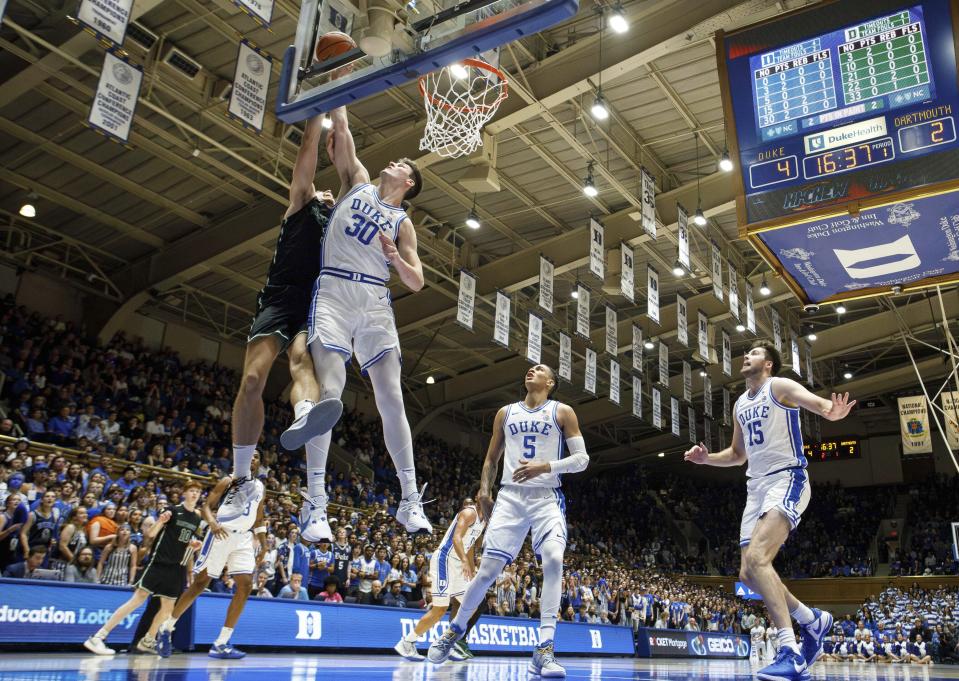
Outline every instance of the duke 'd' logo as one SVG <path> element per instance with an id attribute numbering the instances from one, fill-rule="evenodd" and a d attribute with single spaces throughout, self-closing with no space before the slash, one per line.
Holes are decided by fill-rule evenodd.
<path id="1" fill-rule="evenodd" d="M 317 611 L 307 610 L 296 610 L 298 621 L 298 630 L 295 638 L 299 640 L 319 640 L 322 635 L 322 622 L 321 613 Z"/>

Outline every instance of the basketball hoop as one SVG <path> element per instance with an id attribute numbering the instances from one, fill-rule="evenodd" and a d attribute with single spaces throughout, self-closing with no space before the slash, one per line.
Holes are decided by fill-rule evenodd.
<path id="1" fill-rule="evenodd" d="M 442 68 L 419 78 L 419 89 L 423 97 L 427 118 L 423 137 L 420 143 L 420 149 L 435 152 L 441 156 L 453 158 L 469 154 L 482 145 L 481 128 L 495 113 L 502 102 L 508 95 L 507 77 L 502 71 L 488 63 L 477 59 L 468 58 L 460 62 Z"/>

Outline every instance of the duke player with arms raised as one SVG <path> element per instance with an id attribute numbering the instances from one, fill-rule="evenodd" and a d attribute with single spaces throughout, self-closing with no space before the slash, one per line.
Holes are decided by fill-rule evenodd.
<path id="1" fill-rule="evenodd" d="M 323 241 L 319 271 L 310 312 L 308 341 L 321 391 L 321 401 L 339 399 L 346 383 L 346 365 L 354 354 L 371 382 L 382 423 L 385 444 L 396 468 L 402 494 L 395 518 L 409 533 L 432 533 L 432 528 L 422 509 L 422 491 L 417 491 L 411 430 L 405 414 L 401 384 L 400 347 L 387 286 L 392 265 L 404 285 L 415 293 L 424 286 L 424 276 L 418 255 L 416 232 L 401 203 L 417 196 L 423 183 L 415 164 L 405 158 L 391 164 L 381 172 L 379 188 L 370 183 L 370 175 L 357 157 L 344 106 L 332 111 L 332 159 L 341 181 L 341 190 Z M 314 439 L 316 446 L 307 448 L 307 493 L 302 530 L 304 540 L 332 539 L 326 511 L 327 500 L 324 483 L 331 432 Z"/>
<path id="2" fill-rule="evenodd" d="M 565 669 L 555 661 L 553 642 L 560 603 L 563 560 L 567 537 L 564 498 L 560 490 L 560 474 L 585 471 L 589 460 L 576 415 L 572 408 L 549 398 L 557 386 L 556 376 L 551 367 L 539 364 L 529 369 L 525 376 L 526 398 L 501 408 L 496 415 L 483 469 L 477 500 L 481 519 L 488 520 L 483 556 L 479 570 L 463 596 L 460 609 L 446 633 L 431 645 L 428 655 L 430 662 L 440 663 L 449 658 L 457 641 L 464 635 L 467 623 L 502 570 L 516 558 L 528 534 L 532 533 L 532 550 L 541 559 L 543 574 L 541 609 L 540 642 L 529 665 L 529 672 L 546 677 L 565 677 Z M 492 489 L 501 457 L 504 461 L 501 487 L 494 506 Z M 571 455 L 563 458 L 564 442 Z"/>
<path id="3" fill-rule="evenodd" d="M 801 437 L 799 410 L 804 408 L 831 421 L 843 419 L 857 401 L 833 393 L 830 400 L 818 397 L 796 382 L 786 378 L 774 378 L 782 366 L 780 354 L 770 342 L 758 341 L 745 354 L 741 371 L 748 390 L 736 400 L 733 445 L 718 453 L 710 453 L 702 443 L 686 451 L 684 460 L 699 464 L 727 467 L 747 463 L 747 499 L 740 530 L 741 562 L 740 579 L 762 596 L 780 644 L 775 661 L 757 672 L 758 677 L 766 681 L 805 681 L 811 677 L 808 669 L 822 653 L 824 640 L 833 627 L 833 615 L 805 606 L 787 590 L 772 565 L 773 559 L 798 523 L 810 499 L 810 489 Z M 790 616 L 796 619 L 803 631 L 801 652 L 795 638 Z"/>

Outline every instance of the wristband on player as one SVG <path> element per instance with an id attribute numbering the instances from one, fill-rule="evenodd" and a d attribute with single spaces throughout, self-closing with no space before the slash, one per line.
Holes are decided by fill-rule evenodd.
<path id="1" fill-rule="evenodd" d="M 253 531 L 255 535 L 265 534 L 267 530 L 265 526 L 257 526 L 259 527 L 255 527 Z"/>

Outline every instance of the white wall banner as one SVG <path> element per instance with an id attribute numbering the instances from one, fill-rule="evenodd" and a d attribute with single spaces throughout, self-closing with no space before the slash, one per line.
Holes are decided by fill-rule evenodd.
<path id="1" fill-rule="evenodd" d="M 719 246 L 713 241 L 711 242 L 712 260 L 712 279 L 714 296 L 720 301 L 724 301 L 723 286 L 723 277 L 722 258 Z"/>
<path id="2" fill-rule="evenodd" d="M 590 348 L 586 348 L 586 359 L 585 380 L 584 385 L 585 391 L 593 395 L 596 394 L 597 356 L 596 352 Z"/>
<path id="3" fill-rule="evenodd" d="M 632 327 L 632 366 L 633 370 L 641 372 L 643 367 L 643 334 L 642 330 L 639 326 L 634 324 Z"/>
<path id="4" fill-rule="evenodd" d="M 678 399 L 674 396 L 670 396 L 671 412 L 671 430 L 672 434 L 678 437 L 681 431 L 680 414 L 680 404 Z"/>
<path id="5" fill-rule="evenodd" d="M 134 0 L 81 0 L 76 18 L 80 24 L 95 33 L 98 38 L 102 38 L 109 42 L 116 47 L 122 47 L 124 40 Z M 0 4 L 0 19 L 2 19 L 5 2 Z"/>
<path id="6" fill-rule="evenodd" d="M 754 334 L 756 333 L 756 327 L 755 312 L 752 288 L 748 280 L 747 280 L 745 289 L 746 303 L 746 326 L 748 331 Z"/>
<path id="7" fill-rule="evenodd" d="M 732 366 L 731 343 L 731 339 L 729 334 L 724 327 L 721 329 L 722 341 L 722 355 L 723 373 L 727 376 L 732 376 Z"/>
<path id="8" fill-rule="evenodd" d="M 540 254 L 540 271 L 539 294 L 539 306 L 549 313 L 553 313 L 554 269 L 553 261 Z"/>
<path id="9" fill-rule="evenodd" d="M 234 4 L 247 13 L 252 18 L 264 27 L 269 28 L 272 18 L 274 4 L 274 0 L 233 0 Z"/>
<path id="10" fill-rule="evenodd" d="M 559 374 L 561 379 L 571 382 L 572 353 L 571 350 L 571 336 L 561 331 L 559 334 L 560 347 L 559 354 Z"/>
<path id="11" fill-rule="evenodd" d="M 457 323 L 469 330 L 473 330 L 473 325 L 476 285 L 476 276 L 464 269 L 461 269 L 459 285 L 457 314 L 456 319 Z"/>
<path id="12" fill-rule="evenodd" d="M 89 125 L 111 138 L 127 143 L 135 113 L 143 75 L 142 69 L 111 51 L 107 51 L 104 56 L 104 61 L 88 120 Z"/>
<path id="13" fill-rule="evenodd" d="M 730 425 L 730 410 L 731 396 L 730 392 L 727 388 L 723 387 L 722 390 L 723 403 L 722 424 L 726 426 Z"/>
<path id="14" fill-rule="evenodd" d="M 660 321 L 659 296 L 659 276 L 657 271 L 651 265 L 647 265 L 647 315 L 658 325 Z"/>
<path id="15" fill-rule="evenodd" d="M 590 271 L 593 274 L 602 282 L 605 277 L 605 255 L 604 226 L 596 220 L 591 217 L 590 223 L 589 265 Z"/>
<path id="16" fill-rule="evenodd" d="M 686 298 L 681 295 L 677 294 L 677 299 L 676 306 L 677 312 L 677 338 L 681 345 L 687 348 L 689 344 L 688 335 L 688 307 Z"/>
<path id="17" fill-rule="evenodd" d="M 708 450 L 712 450 L 712 446 L 711 442 L 712 438 L 712 420 L 709 418 L 704 418 L 704 442 Z"/>
<path id="18" fill-rule="evenodd" d="M 730 312 L 735 319 L 740 320 L 739 298 L 738 277 L 738 272 L 731 262 L 727 262 L 729 281 L 729 306 Z"/>
<path id="19" fill-rule="evenodd" d="M 688 432 L 689 442 L 695 444 L 697 443 L 696 412 L 693 406 L 688 406 Z"/>
<path id="20" fill-rule="evenodd" d="M 656 192 L 654 179 L 644 167 L 642 170 L 642 226 L 645 232 L 655 239 L 657 235 L 657 228 L 655 214 L 655 198 Z"/>
<path id="21" fill-rule="evenodd" d="M 258 132 L 262 131 L 271 76 L 271 59 L 246 40 L 241 40 L 239 47 L 232 89 L 227 113 L 230 117 L 240 122 L 245 127 L 250 127 Z"/>
<path id="22" fill-rule="evenodd" d="M 688 214 L 685 208 L 681 204 L 677 203 L 677 208 L 678 216 L 677 220 L 678 228 L 678 262 L 685 267 L 687 271 L 691 270 L 690 262 L 689 243 L 688 220 Z"/>
<path id="23" fill-rule="evenodd" d="M 782 321 L 778 310 L 773 306 L 771 309 L 773 332 L 773 342 L 775 349 L 781 353 L 783 352 Z"/>
<path id="24" fill-rule="evenodd" d="M 941 403 L 944 414 L 944 425 L 946 432 L 949 447 L 953 449 L 959 449 L 959 392 L 951 391 L 942 391 Z"/>
<path id="25" fill-rule="evenodd" d="M 606 352 L 614 357 L 618 355 L 618 317 L 616 309 L 611 305 L 607 303 L 605 306 L 605 348 Z"/>
<path id="26" fill-rule="evenodd" d="M 711 417 L 713 416 L 712 396 L 712 387 L 711 378 L 707 371 L 707 373 L 703 380 L 704 386 L 704 411 L 705 415 Z"/>
<path id="27" fill-rule="evenodd" d="M 930 434 L 929 421 L 925 397 L 921 395 L 909 397 L 898 398 L 898 404 L 901 427 L 901 433 L 903 453 L 907 455 L 932 452 L 932 439 Z"/>
<path id="28" fill-rule="evenodd" d="M 702 311 L 698 311 L 698 352 L 704 363 L 710 363 L 710 358 L 708 340 L 708 318 Z"/>
<path id="29" fill-rule="evenodd" d="M 642 380 L 640 376 L 634 374 L 632 377 L 632 415 L 637 418 L 642 418 Z"/>
<path id="30" fill-rule="evenodd" d="M 683 380 L 683 400 L 687 402 L 692 402 L 692 368 L 690 362 L 683 360 L 682 367 L 683 372 L 682 376 Z"/>
<path id="31" fill-rule="evenodd" d="M 660 389 L 654 386 L 651 390 L 652 392 L 652 418 L 653 426 L 661 430 L 663 426 L 662 417 L 662 399 Z"/>
<path id="32" fill-rule="evenodd" d="M 668 387 L 669 385 L 669 373 L 668 348 L 664 342 L 660 339 L 658 360 L 659 369 L 659 383 Z"/>
<path id="33" fill-rule="evenodd" d="M 590 300 L 591 292 L 589 288 L 584 284 L 577 282 L 576 286 L 578 291 L 576 311 L 576 333 L 587 340 L 590 338 Z"/>
<path id="34" fill-rule="evenodd" d="M 634 261 L 634 249 L 623 242 L 621 244 L 621 271 L 620 286 L 622 295 L 633 304 L 635 301 L 635 284 Z"/>
<path id="35" fill-rule="evenodd" d="M 610 377 L 609 400 L 618 405 L 620 404 L 620 364 L 614 359 L 610 359 Z"/>
<path id="36" fill-rule="evenodd" d="M 541 360 L 542 340 L 542 318 L 538 316 L 535 312 L 529 311 L 528 337 L 527 352 L 526 356 L 527 360 L 534 364 L 539 364 Z"/>
<path id="37" fill-rule="evenodd" d="M 496 295 L 496 306 L 493 337 L 494 342 L 509 348 L 510 319 L 510 310 L 511 300 L 508 294 L 498 289 Z"/>
<path id="38" fill-rule="evenodd" d="M 812 350 L 811 345 L 806 344 L 806 379 L 809 386 L 814 387 L 813 363 Z"/>
<path id="39" fill-rule="evenodd" d="M 790 355 L 792 371 L 801 379 L 802 378 L 801 361 L 798 336 L 796 330 L 791 330 Z"/>

